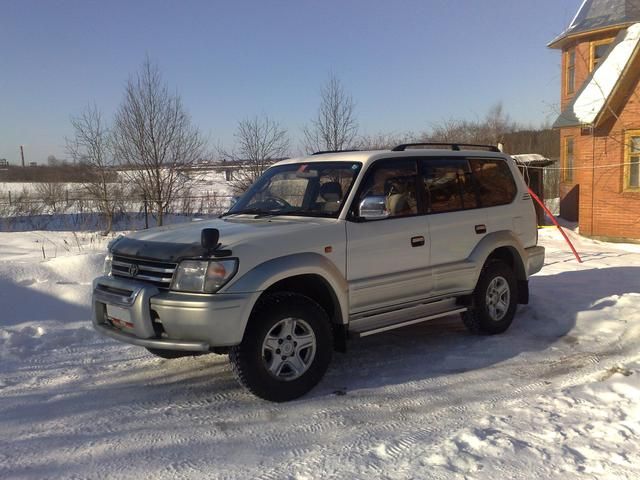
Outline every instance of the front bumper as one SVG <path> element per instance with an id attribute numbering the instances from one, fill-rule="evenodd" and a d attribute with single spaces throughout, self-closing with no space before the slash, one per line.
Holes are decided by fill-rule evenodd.
<path id="1" fill-rule="evenodd" d="M 98 332 L 120 341 L 149 348 L 202 352 L 208 351 L 214 347 L 238 345 L 241 341 L 246 323 L 247 311 L 255 294 L 193 294 L 162 291 L 153 286 L 131 280 L 107 276 L 96 278 L 93 284 L 93 324 Z M 119 317 L 120 322 L 112 320 Z"/>

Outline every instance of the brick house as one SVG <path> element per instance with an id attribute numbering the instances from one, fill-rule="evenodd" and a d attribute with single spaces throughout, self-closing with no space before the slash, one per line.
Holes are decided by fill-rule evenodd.
<path id="1" fill-rule="evenodd" d="M 569 220 L 578 221 L 581 234 L 606 240 L 640 241 L 640 0 L 585 0 L 567 30 L 547 46 L 562 51 L 561 112 L 553 126 L 560 130 L 561 150 L 560 215 Z"/>

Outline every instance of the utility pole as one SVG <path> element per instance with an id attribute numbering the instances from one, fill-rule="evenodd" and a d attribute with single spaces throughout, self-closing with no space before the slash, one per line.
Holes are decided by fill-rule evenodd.
<path id="1" fill-rule="evenodd" d="M 23 145 L 20 145 L 20 149 L 22 164 L 23 169 L 25 166 L 24 154 Z"/>

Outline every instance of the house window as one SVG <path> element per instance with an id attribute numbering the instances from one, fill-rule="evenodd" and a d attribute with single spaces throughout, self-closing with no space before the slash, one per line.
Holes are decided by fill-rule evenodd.
<path id="1" fill-rule="evenodd" d="M 575 48 L 567 52 L 566 67 L 566 94 L 573 94 L 575 87 Z"/>
<path id="2" fill-rule="evenodd" d="M 625 190 L 640 190 L 640 130 L 635 130 L 626 132 L 625 137 Z"/>
<path id="3" fill-rule="evenodd" d="M 603 58 L 609 49 L 613 39 L 608 39 L 599 41 L 591 42 L 590 49 L 590 71 L 594 70 Z"/>
<path id="4" fill-rule="evenodd" d="M 563 176 L 564 182 L 573 182 L 574 155 L 574 137 L 565 137 L 564 153 Z"/>

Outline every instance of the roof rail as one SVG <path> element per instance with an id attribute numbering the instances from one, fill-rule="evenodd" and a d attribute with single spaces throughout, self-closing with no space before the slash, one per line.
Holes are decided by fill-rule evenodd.
<path id="1" fill-rule="evenodd" d="M 312 155 L 317 155 L 331 153 L 351 152 L 359 151 L 361 150 L 355 149 L 346 149 L 344 150 L 334 150 L 318 151 L 313 153 Z"/>
<path id="2" fill-rule="evenodd" d="M 400 144 L 395 147 L 390 151 L 404 151 L 408 148 L 413 147 L 446 147 L 454 151 L 473 149 L 485 149 L 492 152 L 500 152 L 497 146 L 489 145 L 476 144 L 456 143 L 437 143 L 414 143 Z"/>

